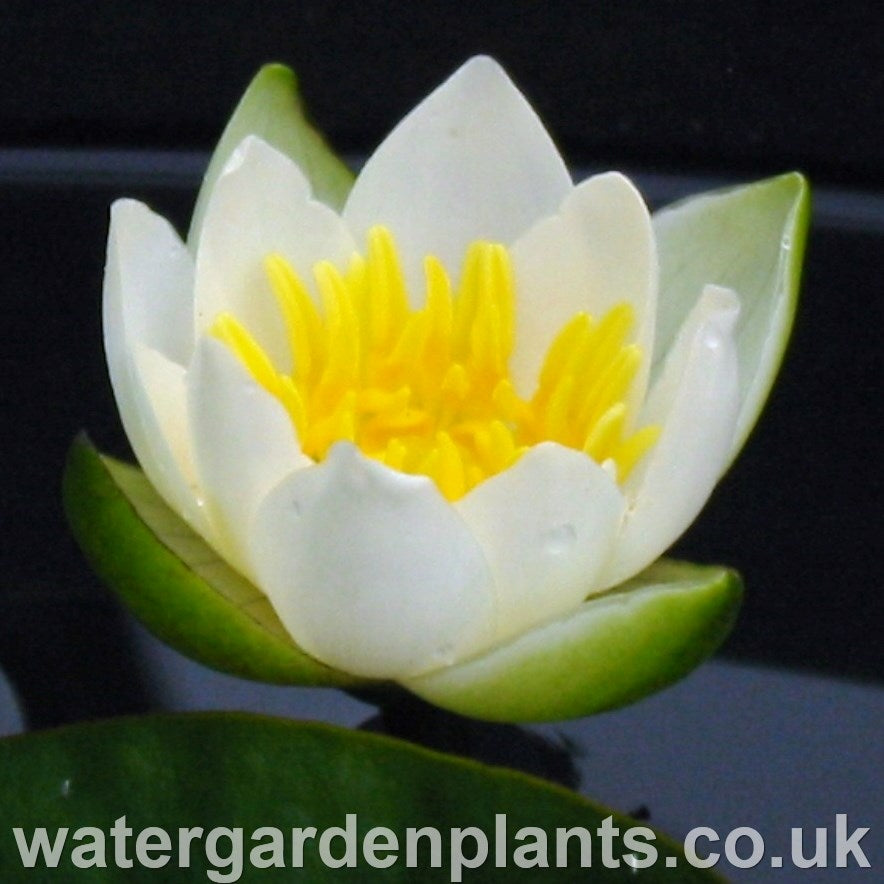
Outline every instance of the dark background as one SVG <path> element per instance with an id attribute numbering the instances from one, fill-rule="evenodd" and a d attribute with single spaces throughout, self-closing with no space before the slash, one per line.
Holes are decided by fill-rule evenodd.
<path id="1" fill-rule="evenodd" d="M 0 15 L 0 294 L 3 487 L 0 663 L 18 686 L 34 724 L 144 708 L 155 702 L 128 653 L 125 620 L 88 572 L 64 526 L 57 489 L 65 451 L 75 431 L 85 426 L 103 449 L 126 452 L 101 356 L 99 316 L 108 204 L 122 194 L 145 199 L 184 230 L 206 156 L 249 78 L 265 60 L 282 60 L 297 69 L 312 116 L 339 149 L 355 159 L 368 153 L 400 116 L 470 55 L 483 50 L 496 56 L 528 94 L 573 166 L 583 170 L 614 166 L 634 173 L 655 205 L 688 191 L 798 168 L 815 187 L 816 206 L 795 333 L 778 386 L 747 448 L 675 553 L 695 560 L 727 562 L 743 572 L 748 587 L 743 614 L 723 653 L 732 657 L 850 677 L 881 678 L 880 342 L 884 280 L 884 197 L 881 193 L 882 15 L 872 3 L 486 3 L 469 11 L 457 4 L 280 2 L 154 3 L 4 3 Z"/>

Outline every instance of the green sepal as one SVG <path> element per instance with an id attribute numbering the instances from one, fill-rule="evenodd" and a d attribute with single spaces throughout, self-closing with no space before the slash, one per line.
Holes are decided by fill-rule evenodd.
<path id="1" fill-rule="evenodd" d="M 572 882 L 585 875 L 597 882 L 709 882 L 721 880 L 711 871 L 691 868 L 679 844 L 645 826 L 638 838 L 657 852 L 652 866 L 637 870 L 622 857 L 637 850 L 624 845 L 625 830 L 641 824 L 559 787 L 519 773 L 448 756 L 385 737 L 319 724 L 227 713 L 117 719 L 0 740 L 0 876 L 4 881 L 47 880 L 116 882 L 153 879 L 180 882 L 206 882 L 209 870 L 213 880 L 231 880 L 232 833 L 216 842 L 218 860 L 207 859 L 206 841 L 213 828 L 242 830 L 242 880 L 302 880 L 319 884 L 349 876 L 358 881 L 452 881 L 450 838 L 453 828 L 480 827 L 489 841 L 488 859 L 479 869 L 464 870 L 465 880 L 479 882 L 536 880 Z M 36 827 L 47 828 L 50 843 L 67 827 L 57 868 L 23 868 L 13 828 L 30 844 Z M 347 827 L 347 814 L 355 814 L 355 869 L 329 868 L 317 845 L 330 827 Z M 399 841 L 396 863 L 385 869 L 372 868 L 361 849 L 367 830 L 378 825 L 392 830 Z M 519 869 L 512 859 L 515 850 L 533 835 L 516 836 L 527 825 L 546 830 L 550 868 Z M 441 866 L 431 868 L 426 838 L 418 847 L 416 868 L 406 867 L 406 829 L 436 827 L 442 838 Z M 556 829 L 586 828 L 591 841 L 590 868 L 581 870 L 577 837 L 570 838 L 567 868 L 556 867 Z M 169 856 L 164 870 L 147 870 L 136 852 L 140 832 L 157 826 L 169 834 L 169 850 L 143 851 L 150 857 Z M 256 845 L 269 846 L 268 826 L 281 832 L 283 868 L 256 869 L 250 856 Z M 71 851 L 80 848 L 80 861 L 95 859 L 96 828 L 103 832 L 105 868 L 78 868 L 71 862 Z M 292 828 L 316 827 L 315 838 L 303 840 L 303 867 L 292 867 Z M 610 840 L 616 868 L 606 868 L 598 829 L 607 818 L 620 832 Z M 191 829 L 189 864 L 181 868 L 179 829 Z M 132 834 L 117 841 L 109 832 L 119 818 Z M 334 857 L 344 856 L 345 836 L 339 833 L 330 846 Z M 496 867 L 497 844 L 501 844 L 506 867 Z M 465 839 L 463 853 L 472 857 L 474 842 Z M 495 842 L 501 814 L 506 833 Z M 123 869 L 118 857 L 134 866 Z"/>
<path id="2" fill-rule="evenodd" d="M 734 570 L 661 559 L 638 576 L 607 593 L 588 599 L 572 614 L 539 627 L 494 650 L 469 661 L 405 682 L 407 688 L 427 701 L 460 714 L 496 721 L 550 721 L 586 716 L 631 703 L 682 678 L 718 648 L 734 624 L 742 596 L 742 582 Z"/>
<path id="3" fill-rule="evenodd" d="M 307 685 L 356 686 L 363 681 L 324 665 L 302 651 L 289 637 L 265 596 L 245 578 L 226 564 L 190 527 L 165 504 L 139 469 L 101 455 L 82 434 L 71 445 L 63 481 L 63 502 L 71 529 L 94 570 L 156 636 L 181 652 L 206 665 L 238 676 L 273 683 Z"/>
<path id="4" fill-rule="evenodd" d="M 196 248 L 208 201 L 215 183 L 235 148 L 249 135 L 258 136 L 294 161 L 309 180 L 315 198 L 335 209 L 341 209 L 354 180 L 353 173 L 332 150 L 307 118 L 294 72 L 283 64 L 268 64 L 263 66 L 247 88 L 228 123 L 212 156 L 196 201 L 187 242 L 192 250 Z"/>
<path id="5" fill-rule="evenodd" d="M 810 212 L 809 184 L 801 174 L 794 172 L 745 185 L 692 196 L 656 213 L 653 220 L 660 261 L 660 300 L 654 350 L 657 355 L 652 372 L 658 371 L 663 356 L 669 351 L 681 324 L 707 283 L 734 289 L 740 300 L 740 315 L 735 332 L 738 358 L 741 402 L 731 459 L 739 452 L 761 412 L 783 358 L 795 315 Z"/>

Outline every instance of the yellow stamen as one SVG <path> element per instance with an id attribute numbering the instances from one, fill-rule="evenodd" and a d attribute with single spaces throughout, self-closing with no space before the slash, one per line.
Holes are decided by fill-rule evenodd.
<path id="1" fill-rule="evenodd" d="M 659 428 L 651 425 L 634 431 L 626 402 L 643 354 L 635 344 L 627 343 L 634 316 L 629 304 L 619 304 L 597 320 L 582 312 L 567 322 L 550 345 L 532 397 L 522 397 L 508 373 L 516 322 L 516 285 L 509 253 L 502 245 L 478 241 L 469 245 L 455 295 L 447 272 L 435 256 L 425 258 L 426 298 L 423 308 L 411 308 L 393 236 L 381 225 L 369 230 L 367 256 L 355 255 L 344 272 L 325 261 L 314 266 L 317 299 L 281 255 L 269 255 L 266 268 L 294 354 L 290 374 L 276 368 L 259 344 L 233 316 L 221 314 L 211 329 L 238 357 L 252 376 L 285 406 L 304 452 L 319 462 L 337 440 L 351 440 L 366 454 L 397 470 L 428 475 L 447 498 L 455 501 L 480 482 L 512 465 L 529 447 L 547 440 L 578 449 L 600 463 L 610 463 L 621 483 L 658 438 Z"/>

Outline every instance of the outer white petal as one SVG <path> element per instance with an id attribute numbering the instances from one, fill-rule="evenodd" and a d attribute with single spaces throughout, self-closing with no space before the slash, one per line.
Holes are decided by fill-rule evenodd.
<path id="1" fill-rule="evenodd" d="M 602 578 L 603 585 L 618 584 L 651 563 L 689 526 L 704 504 L 727 463 L 739 406 L 738 368 L 734 330 L 739 311 L 739 301 L 733 291 L 709 285 L 686 320 L 649 397 L 641 417 L 642 424 L 658 424 L 663 428 L 658 442 L 629 479 L 624 490 L 631 503 L 613 558 Z"/>
<path id="2" fill-rule="evenodd" d="M 493 635 L 493 591 L 491 578 L 480 548 L 461 518 L 428 478 L 400 474 L 362 456 L 350 443 L 338 443 L 320 465 L 299 471 L 282 481 L 260 505 L 253 527 L 250 548 L 258 580 L 284 624 L 302 648 L 324 662 L 354 674 L 382 678 L 400 678 L 446 665 L 489 643 Z"/>
<path id="3" fill-rule="evenodd" d="M 288 372 L 292 358 L 282 318 L 264 268 L 264 258 L 275 251 L 284 256 L 310 287 L 313 265 L 322 259 L 344 267 L 355 249 L 353 242 L 337 213 L 311 198 L 308 181 L 292 161 L 256 137 L 247 137 L 233 153 L 214 187 L 206 212 L 196 258 L 195 326 L 198 334 L 211 325 L 220 312 L 229 311 L 249 330 L 279 368 Z"/>
<path id="4" fill-rule="evenodd" d="M 621 522 L 625 501 L 610 475 L 583 453 L 552 443 L 542 443 L 525 454 L 514 466 L 480 484 L 455 505 L 481 545 L 497 585 L 499 611 L 497 640 L 503 640 L 575 608 L 595 587 L 595 581 L 607 561 Z"/>
<path id="5" fill-rule="evenodd" d="M 458 274 L 466 246 L 476 238 L 509 243 L 539 218 L 554 212 L 572 185 L 567 169 L 538 117 L 498 64 L 487 57 L 476 57 L 465 64 L 398 124 L 362 169 L 346 203 L 343 216 L 358 239 L 373 225 L 382 223 L 390 227 L 398 241 L 412 297 L 419 303 L 423 295 L 422 259 L 430 252 L 439 256 L 451 274 Z"/>
<path id="6" fill-rule="evenodd" d="M 133 449 L 148 478 L 174 510 L 182 515 L 197 530 L 211 540 L 213 533 L 202 507 L 202 499 L 192 460 L 192 449 L 186 413 L 185 370 L 158 352 L 135 344 L 131 362 L 132 382 L 129 392 L 132 398 L 142 436 L 138 443 L 130 436 Z"/>
<path id="7" fill-rule="evenodd" d="M 635 309 L 636 321 L 633 338 L 647 355 L 632 388 L 633 406 L 642 403 L 652 350 L 657 297 L 658 263 L 650 215 L 642 198 L 630 181 L 620 173 L 608 173 L 591 177 L 572 190 L 555 215 L 541 220 L 512 246 L 517 294 L 516 347 L 510 364 L 518 388 L 529 396 L 533 391 L 543 359 L 550 344 L 565 323 L 582 310 L 598 319 L 618 303 L 628 303 Z"/>
<path id="8" fill-rule="evenodd" d="M 255 382 L 231 352 L 220 342 L 206 335 L 199 343 L 187 380 L 188 409 L 195 467 L 209 515 L 216 526 L 216 546 L 238 570 L 254 580 L 255 576 L 247 557 L 248 530 L 258 504 L 279 481 L 294 470 L 313 464 L 312 460 L 301 453 L 293 426 L 283 406 Z"/>
<path id="9" fill-rule="evenodd" d="M 130 347 L 136 341 L 159 352 L 183 366 L 189 362 L 193 347 L 193 263 L 188 251 L 170 224 L 142 203 L 129 199 L 115 201 L 111 208 L 107 263 L 105 279 L 105 334 L 109 357 L 119 358 L 117 346 Z"/>
<path id="10" fill-rule="evenodd" d="M 187 300 L 191 271 L 189 259 L 173 230 L 164 220 L 139 203 L 127 200 L 113 204 L 104 283 L 103 314 L 104 341 L 111 381 L 123 425 L 140 465 L 166 501 L 204 535 L 207 525 L 198 503 L 198 494 L 192 469 L 184 403 L 184 369 L 175 359 L 186 359 L 189 342 L 184 342 L 179 329 L 163 329 L 163 323 L 181 322 L 188 335 L 190 310 L 181 310 L 181 304 Z M 161 323 L 151 312 L 155 304 Z"/>

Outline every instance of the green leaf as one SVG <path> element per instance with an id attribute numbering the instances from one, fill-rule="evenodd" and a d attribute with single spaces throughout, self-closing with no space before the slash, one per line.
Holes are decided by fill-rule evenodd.
<path id="1" fill-rule="evenodd" d="M 209 197 L 215 182 L 235 148 L 247 135 L 256 135 L 292 159 L 307 176 L 317 200 L 337 209 L 342 206 L 353 183 L 353 174 L 328 146 L 322 137 L 308 121 L 298 90 L 296 75 L 282 64 L 268 64 L 261 68 L 246 90 L 227 125 L 210 161 L 195 206 L 188 238 L 189 247 L 195 250 Z"/>
<path id="2" fill-rule="evenodd" d="M 95 723 L 0 741 L 0 877 L 4 880 L 125 881 L 155 879 L 175 881 L 237 880 L 230 858 L 236 833 L 216 840 L 217 856 L 206 850 L 210 832 L 217 827 L 237 828 L 242 834 L 242 880 L 336 881 L 348 873 L 326 866 L 317 846 L 324 830 L 347 825 L 347 814 L 355 815 L 353 836 L 339 835 L 330 842 L 332 856 L 343 857 L 348 837 L 354 845 L 357 868 L 348 874 L 358 881 L 456 881 L 450 861 L 451 829 L 478 826 L 489 840 L 488 859 L 480 869 L 465 871 L 465 880 L 480 882 L 532 880 L 573 881 L 582 874 L 600 882 L 706 882 L 720 880 L 713 873 L 691 868 L 676 843 L 648 829 L 639 837 L 658 852 L 653 867 L 638 871 L 624 862 L 623 832 L 636 823 L 565 790 L 521 774 L 445 756 L 390 739 L 314 723 L 296 723 L 254 716 L 217 714 L 155 717 Z M 48 873 L 42 861 L 32 870 L 23 870 L 13 826 L 31 843 L 34 827 L 47 827 L 51 843 L 62 826 L 68 830 L 57 868 Z M 542 827 L 548 834 L 549 868 L 520 870 L 512 860 L 515 849 L 536 839 L 534 835 L 515 836 L 522 826 Z M 577 838 L 571 838 L 570 868 L 556 868 L 556 828 L 587 828 L 592 842 L 591 871 L 580 872 Z M 429 825 L 441 831 L 441 868 L 430 868 L 427 838 L 417 848 L 421 871 L 406 866 L 406 831 Z M 164 870 L 151 872 L 141 867 L 135 847 L 140 831 L 159 826 L 170 835 L 168 848 L 150 853 L 153 858 L 170 857 Z M 368 829 L 377 826 L 391 828 L 399 844 L 395 852 L 376 851 L 376 857 L 396 857 L 389 869 L 372 869 L 361 851 Z M 270 843 L 266 830 L 253 840 L 252 833 L 263 827 L 276 827 L 284 841 L 283 868 L 255 870 L 249 858 L 253 847 Z M 76 831 L 88 825 L 104 831 L 106 869 L 83 869 L 73 866 L 71 851 L 79 845 L 90 859 L 97 834 Z M 598 828 L 611 815 L 620 835 L 611 839 L 619 868 L 604 868 Z M 292 867 L 292 828 L 317 827 L 316 838 L 304 840 L 303 868 Z M 180 868 L 179 828 L 202 827 L 190 842 L 190 867 Z M 506 835 L 500 840 L 507 867 L 495 866 L 495 815 L 505 814 Z M 116 843 L 109 830 L 122 815 L 132 834 Z M 135 864 L 132 869 L 119 869 L 114 850 Z M 475 842 L 465 839 L 463 854 L 475 856 Z M 673 857 L 677 868 L 667 869 L 666 858 Z"/>
<path id="3" fill-rule="evenodd" d="M 361 680 L 330 668 L 304 653 L 291 639 L 263 594 L 224 562 L 192 529 L 167 507 L 140 470 L 103 456 L 82 436 L 73 441 L 66 466 L 63 485 L 64 506 L 74 534 L 94 569 L 153 633 L 179 651 L 207 665 L 235 675 L 273 683 L 347 686 L 358 685 Z"/>
<path id="4" fill-rule="evenodd" d="M 660 297 L 654 352 L 661 355 L 667 353 L 683 320 L 708 282 L 734 289 L 741 299 L 741 313 L 736 332 L 739 362 L 742 405 L 737 424 L 734 455 L 739 451 L 760 414 L 783 356 L 795 314 L 809 215 L 809 189 L 806 180 L 796 172 L 744 186 L 695 196 L 655 213 L 654 222 L 661 264 Z"/>
<path id="5" fill-rule="evenodd" d="M 734 623 L 741 599 L 742 585 L 737 573 L 724 568 L 661 560 L 611 592 L 588 599 L 573 615 L 548 623 L 488 653 L 455 666 L 405 682 L 407 688 L 428 701 L 461 714 L 497 721 L 539 721 L 564 719 L 593 714 L 633 702 L 685 676 L 720 645 Z"/>

